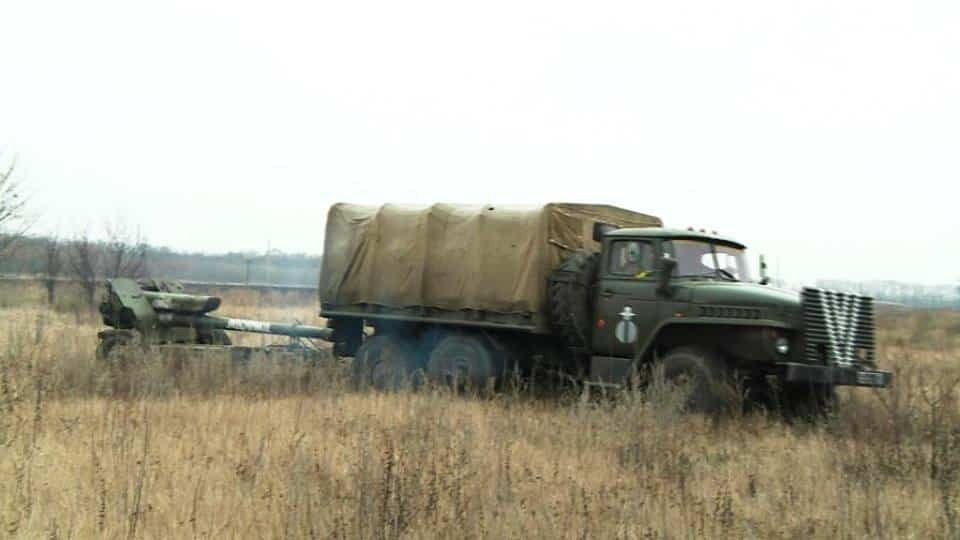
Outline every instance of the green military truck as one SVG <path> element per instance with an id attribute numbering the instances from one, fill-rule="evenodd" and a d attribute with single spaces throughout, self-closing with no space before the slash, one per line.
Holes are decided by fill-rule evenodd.
<path id="1" fill-rule="evenodd" d="M 555 203 L 533 208 L 447 205 L 371 207 L 337 203 L 329 211 L 319 289 L 322 316 L 327 318 L 337 355 L 351 357 L 353 381 L 386 389 L 425 377 L 442 384 L 486 386 L 513 374 L 527 375 L 545 367 L 596 384 L 617 385 L 627 383 L 646 366 L 661 365 L 667 380 L 688 382 L 690 408 L 709 411 L 728 405 L 731 387 L 762 394 L 774 387 L 784 403 L 826 407 L 837 385 L 886 387 L 892 374 L 876 369 L 873 303 L 868 297 L 808 287 L 799 293 L 774 288 L 752 276 L 743 243 L 708 233 L 664 228 L 660 218 L 611 206 Z"/>

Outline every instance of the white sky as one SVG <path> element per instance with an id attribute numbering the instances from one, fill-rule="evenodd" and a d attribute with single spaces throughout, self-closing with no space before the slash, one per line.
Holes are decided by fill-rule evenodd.
<path id="1" fill-rule="evenodd" d="M 769 257 L 788 280 L 821 277 L 950 281 L 960 278 L 960 1 L 639 2 L 495 1 L 313 2 L 182 1 L 174 2 L 1 0 L 0 10 L 0 144 L 6 158 L 14 154 L 40 220 L 37 230 L 98 228 L 105 218 L 139 224 L 152 242 L 190 251 L 264 250 L 321 251 L 324 215 L 330 202 L 452 202 L 535 203 L 555 200 L 610 203 L 662 216 L 668 225 L 706 227 L 738 238 Z"/>

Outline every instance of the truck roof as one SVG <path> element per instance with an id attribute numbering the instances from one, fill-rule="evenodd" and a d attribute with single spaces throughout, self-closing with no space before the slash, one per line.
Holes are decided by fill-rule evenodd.
<path id="1" fill-rule="evenodd" d="M 733 239 L 713 234 L 691 230 L 657 227 L 651 227 L 647 228 L 626 228 L 616 229 L 606 233 L 606 236 L 615 237 L 637 237 L 660 238 L 701 240 L 722 243 L 745 249 L 745 245 Z"/>

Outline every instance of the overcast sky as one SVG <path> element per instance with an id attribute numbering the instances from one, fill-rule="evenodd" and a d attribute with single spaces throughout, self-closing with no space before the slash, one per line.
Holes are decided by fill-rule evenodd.
<path id="1" fill-rule="evenodd" d="M 261 2 L 196 0 L 173 2 L 1 0 L 0 8 L 0 146 L 4 157 L 18 156 L 19 177 L 31 194 L 39 231 L 97 228 L 107 219 L 139 224 L 152 242 L 190 251 L 264 250 L 321 251 L 325 212 L 332 202 L 398 202 L 533 203 L 563 201 L 610 203 L 660 216 L 670 225 L 703 227 L 734 236 L 768 256 L 785 278 L 800 280 L 824 277 L 950 282 L 960 277 L 960 1 L 883 1 L 716 2 L 410 1 Z"/>

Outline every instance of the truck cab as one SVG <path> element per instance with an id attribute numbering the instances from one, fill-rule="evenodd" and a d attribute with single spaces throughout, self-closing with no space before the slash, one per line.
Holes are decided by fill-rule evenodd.
<path id="1" fill-rule="evenodd" d="M 760 388 L 768 383 L 793 392 L 809 391 L 830 398 L 836 385 L 887 386 L 891 373 L 875 369 L 873 302 L 867 297 L 813 288 L 804 289 L 800 293 L 774 288 L 752 274 L 744 244 L 732 239 L 703 232 L 663 228 L 615 229 L 602 234 L 593 298 L 595 319 L 589 344 L 591 378 L 596 381 L 622 382 L 632 369 L 660 361 L 668 375 L 676 371 L 706 379 L 724 378 Z"/>

